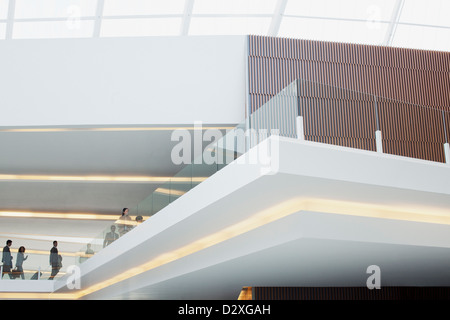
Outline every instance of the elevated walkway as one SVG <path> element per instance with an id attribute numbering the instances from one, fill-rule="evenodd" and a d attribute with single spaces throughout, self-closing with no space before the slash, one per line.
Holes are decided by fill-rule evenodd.
<path id="1" fill-rule="evenodd" d="M 79 289 L 67 289 L 71 274 L 55 280 L 53 294 L 39 296 L 48 299 L 237 299 L 243 286 L 365 287 L 369 276 L 368 267 L 375 265 L 381 269 L 381 286 L 450 286 L 450 166 L 446 164 L 288 138 L 272 136 L 186 193 L 116 241 L 80 265 Z M 48 281 L 37 281 L 29 291 L 49 292 L 51 288 Z M 20 281 L 0 281 L 0 291 L 8 291 L 6 284 Z"/>
<path id="2" fill-rule="evenodd" d="M 372 265 L 380 266 L 382 286 L 450 286 L 449 236 L 450 226 L 450 167 L 445 164 L 287 138 L 271 137 L 185 194 L 124 236 L 81 265 L 81 291 L 67 290 L 65 278 L 56 282 L 55 292 L 67 294 L 79 299 L 129 298 L 150 297 L 157 299 L 235 299 L 243 286 L 365 286 L 368 277 L 367 268 Z M 267 157 L 254 161 L 263 154 L 262 150 L 271 150 Z"/>

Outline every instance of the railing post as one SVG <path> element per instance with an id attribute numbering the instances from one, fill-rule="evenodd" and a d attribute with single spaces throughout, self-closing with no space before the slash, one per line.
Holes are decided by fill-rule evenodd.
<path id="1" fill-rule="evenodd" d="M 382 135 L 380 130 L 378 130 L 375 132 L 376 142 L 376 151 L 380 153 L 383 153 L 382 139 Z"/>
<path id="2" fill-rule="evenodd" d="M 376 96 L 374 94 L 374 105 L 375 111 L 376 129 L 375 135 L 376 141 L 376 151 L 379 153 L 383 153 L 382 138 L 379 121 L 378 109 Z"/>
<path id="3" fill-rule="evenodd" d="M 444 145 L 444 149 L 445 163 L 450 164 L 450 147 L 448 141 L 446 124 L 445 117 L 445 113 L 446 112 L 442 111 L 443 123 L 444 135 L 445 141 Z"/>
<path id="4" fill-rule="evenodd" d="M 3 276 L 3 266 L 4 265 L 0 266 L 0 280 L 2 280 Z"/>
<path id="5" fill-rule="evenodd" d="M 301 111 L 300 104 L 300 82 L 298 78 L 296 81 L 296 85 L 297 93 L 296 91 L 297 104 L 297 108 L 296 127 L 296 131 L 297 139 L 304 141 L 305 140 L 304 133 L 304 129 L 303 116 L 299 115 L 301 114 L 300 109 Z"/>
<path id="6" fill-rule="evenodd" d="M 38 270 L 38 275 L 37 279 L 40 280 L 40 274 L 42 273 L 40 271 L 41 269 L 39 265 Z"/>
<path id="7" fill-rule="evenodd" d="M 304 133 L 303 121 L 303 117 L 301 116 L 297 116 L 296 119 L 296 127 L 297 139 L 302 140 L 302 141 L 305 140 Z"/>
<path id="8" fill-rule="evenodd" d="M 444 151 L 445 159 L 445 163 L 450 164 L 450 147 L 448 142 L 444 143 Z"/>

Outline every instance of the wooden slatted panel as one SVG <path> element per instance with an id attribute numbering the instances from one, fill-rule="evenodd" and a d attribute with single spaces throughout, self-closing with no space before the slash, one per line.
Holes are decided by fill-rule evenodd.
<path id="1" fill-rule="evenodd" d="M 371 290 L 366 287 L 253 287 L 253 300 L 399 300 L 450 300 L 450 287 L 383 287 L 380 289 Z"/>
<path id="2" fill-rule="evenodd" d="M 450 111 L 450 53 L 409 49 L 295 39 L 290 39 L 256 36 L 249 36 L 249 90 L 251 111 L 255 112 L 283 88 L 296 79 L 301 79 L 348 90 L 347 96 L 338 98 L 326 96 L 327 92 L 315 90 L 313 96 L 309 95 L 301 96 L 300 102 L 305 120 L 305 137 L 309 140 L 342 145 L 370 150 L 374 150 L 375 115 L 370 100 L 349 92 L 363 92 L 368 96 L 375 95 L 386 99 L 379 107 L 384 151 L 394 154 L 436 161 L 444 161 L 442 144 L 444 135 L 443 120 L 438 118 L 434 109 Z M 386 100 L 402 101 L 397 104 Z M 310 115 L 316 119 L 309 119 Z M 423 106 L 431 108 L 419 108 Z"/>

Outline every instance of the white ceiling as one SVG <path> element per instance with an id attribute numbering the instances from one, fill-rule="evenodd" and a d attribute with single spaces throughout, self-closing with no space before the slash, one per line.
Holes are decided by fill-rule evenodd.
<path id="1" fill-rule="evenodd" d="M 0 0 L 0 39 L 61 38 L 72 38 L 146 36 L 241 35 L 250 34 L 379 45 L 383 45 L 445 51 L 450 51 L 450 23 L 447 15 L 450 10 L 450 2 L 446 0 L 431 0 L 427 1 L 413 0 L 309 0 Z"/>
<path id="2" fill-rule="evenodd" d="M 166 130 L 157 126 L 146 126 L 156 130 L 134 130 L 133 126 L 129 126 L 130 131 L 124 130 L 96 131 L 89 127 L 71 127 L 72 131 L 55 131 L 13 132 L 0 130 L 0 149 L 4 151 L 0 159 L 0 175 L 38 175 L 44 178 L 35 180 L 19 179 L 0 179 L 0 246 L 4 246 L 7 239 L 13 240 L 12 249 L 14 260 L 19 246 L 25 246 L 30 257 L 24 264 L 24 269 L 34 271 L 39 267 L 48 269 L 48 254 L 54 239 L 59 241 L 59 248 L 63 255 L 64 267 L 75 263 L 77 258 L 72 254 L 80 251 L 84 245 L 105 230 L 115 220 L 92 220 L 65 218 L 49 218 L 8 216 L 8 212 L 43 213 L 59 216 L 69 213 L 96 214 L 100 216 L 109 215 L 119 218 L 123 207 L 130 207 L 132 216 L 138 215 L 133 209 L 165 182 L 148 182 L 70 181 L 46 181 L 44 176 L 82 177 L 86 176 L 127 177 L 172 177 L 184 167 L 171 162 L 171 152 L 177 141 L 171 141 L 172 130 Z M 201 151 L 208 142 L 204 141 Z M 178 127 L 172 124 L 171 128 Z"/>

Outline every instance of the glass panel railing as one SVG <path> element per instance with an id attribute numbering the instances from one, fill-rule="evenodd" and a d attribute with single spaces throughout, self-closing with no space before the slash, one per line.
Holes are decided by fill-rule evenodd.
<path id="1" fill-rule="evenodd" d="M 297 138 L 296 125 L 296 120 L 298 113 L 298 92 L 297 83 L 293 82 L 286 87 L 262 106 L 253 112 L 249 120 L 251 130 L 249 131 L 250 135 L 251 145 L 254 146 L 269 136 L 276 131 L 279 136 Z"/>
<path id="2" fill-rule="evenodd" d="M 445 151 L 442 146 L 450 136 L 450 112 L 430 107 L 426 107 L 379 97 L 370 94 L 299 79 L 294 81 L 256 110 L 246 119 L 207 146 L 200 155 L 187 164 L 174 176 L 158 187 L 135 207 L 130 209 L 127 231 L 131 230 L 139 224 L 135 218 L 140 217 L 144 220 L 159 212 L 244 153 L 251 147 L 256 145 L 273 134 L 285 137 L 302 139 L 317 142 L 367 150 L 410 156 L 417 155 L 412 150 L 420 150 L 420 154 L 427 154 L 426 159 L 442 162 L 444 157 L 450 162 L 450 150 Z M 123 221 L 117 221 L 110 225 L 80 250 L 79 263 L 85 262 L 92 255 L 121 237 L 124 233 Z M 432 136 L 434 143 L 427 143 Z M 400 136 L 404 141 L 398 141 Z"/>
<path id="3" fill-rule="evenodd" d="M 12 267 L 5 265 L 0 265 L 1 275 L 0 281 L 19 280 L 55 280 L 66 274 L 66 266 L 74 264 L 74 260 L 77 254 L 70 253 L 68 257 L 66 253 L 60 253 L 60 265 L 54 267 L 50 266 L 50 255 L 49 251 L 41 250 L 31 250 L 31 252 L 26 251 L 20 256 L 17 249 L 11 249 L 11 255 L 13 258 L 13 263 Z"/>
<path id="4" fill-rule="evenodd" d="M 134 228 L 139 224 L 135 219 L 140 216 L 144 220 L 157 213 L 195 187 L 234 160 L 245 152 L 246 142 L 240 140 L 245 140 L 245 122 L 242 122 L 222 136 L 222 133 L 215 132 L 216 136 L 212 143 L 206 147 L 201 154 L 194 159 L 176 174 L 154 190 L 155 191 L 143 200 L 134 208 L 130 208 L 129 213 L 131 219 L 126 221 L 127 225 L 124 226 L 124 221 L 119 219 L 110 225 L 87 244 L 80 249 L 78 263 L 82 263 L 102 249 L 118 239 L 126 233 Z"/>
<path id="5" fill-rule="evenodd" d="M 448 143 L 450 112 L 431 106 L 424 106 L 408 102 L 385 98 L 377 97 L 377 101 L 379 113 L 380 130 L 382 134 L 383 146 L 383 152 L 390 154 L 439 162 L 446 162 L 444 144 Z"/>
<path id="6" fill-rule="evenodd" d="M 286 137 L 298 137 L 299 124 L 295 122 L 295 118 L 301 117 L 302 136 L 305 140 L 381 152 L 439 162 L 450 162 L 448 146 L 450 134 L 450 112 L 432 105 L 426 106 L 415 104 L 410 102 L 381 97 L 365 93 L 299 79 L 292 82 L 277 95 L 253 112 L 249 122 L 252 129 L 259 133 L 259 137 L 252 134 L 252 146 L 261 141 L 261 132 L 264 128 L 269 132 L 278 128 L 279 135 Z"/>

